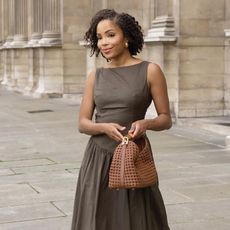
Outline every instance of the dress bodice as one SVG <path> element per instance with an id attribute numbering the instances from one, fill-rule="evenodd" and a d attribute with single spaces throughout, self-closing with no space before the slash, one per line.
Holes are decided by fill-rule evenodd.
<path id="1" fill-rule="evenodd" d="M 94 87 L 94 97 L 96 113 L 95 114 L 95 122 L 99 123 L 103 122 L 107 123 L 108 122 L 117 123 L 127 128 L 125 130 L 126 134 L 130 128 L 132 123 L 137 120 L 144 119 L 146 111 L 150 104 L 152 99 L 148 85 L 147 80 L 147 71 L 149 62 L 143 61 L 143 62 L 129 66 L 118 67 L 114 68 L 97 68 L 96 73 Z M 99 139 L 101 135 L 98 136 L 94 139 Z"/>

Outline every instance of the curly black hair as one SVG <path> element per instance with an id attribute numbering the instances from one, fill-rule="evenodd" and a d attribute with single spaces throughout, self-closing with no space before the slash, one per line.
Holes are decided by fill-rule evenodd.
<path id="1" fill-rule="evenodd" d="M 100 52 L 100 51 L 97 46 L 98 41 L 97 34 L 97 26 L 100 21 L 105 20 L 110 20 L 112 21 L 120 27 L 128 41 L 128 48 L 131 55 L 135 55 L 141 51 L 142 50 L 144 41 L 143 36 L 142 29 L 141 27 L 134 17 L 126 13 L 117 13 L 115 10 L 111 9 L 103 9 L 96 13 L 92 19 L 88 30 L 85 34 L 84 38 L 87 43 L 89 43 L 89 45 L 91 49 L 91 55 L 92 57 L 95 52 L 97 58 Z"/>

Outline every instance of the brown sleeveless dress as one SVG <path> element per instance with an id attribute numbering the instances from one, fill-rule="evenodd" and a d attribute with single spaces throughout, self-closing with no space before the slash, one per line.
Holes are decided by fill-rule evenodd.
<path id="1" fill-rule="evenodd" d="M 147 188 L 131 190 L 122 189 L 118 190 L 108 189 L 108 173 L 113 151 L 118 143 L 105 135 L 91 136 L 87 145 L 79 174 L 76 193 L 72 223 L 72 230 L 169 230 L 165 208 L 160 191 L 157 184 Z M 117 123 L 126 127 L 126 133 L 134 121 L 144 119 L 146 111 L 151 102 L 152 98 L 147 83 L 147 74 L 148 62 L 144 61 L 131 66 L 111 68 L 99 68 L 96 72 L 94 90 L 94 96 L 96 112 L 95 117 L 95 122 L 110 122 Z"/>

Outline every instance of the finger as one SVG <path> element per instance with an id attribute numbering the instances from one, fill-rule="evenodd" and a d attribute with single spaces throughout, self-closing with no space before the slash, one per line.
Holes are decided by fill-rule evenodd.
<path id="1" fill-rule="evenodd" d="M 118 131 L 117 136 L 118 140 L 121 141 L 122 141 L 123 137 L 123 135 L 119 132 Z"/>
<path id="2" fill-rule="evenodd" d="M 127 128 L 123 126 L 124 127 L 121 127 L 117 128 L 121 131 L 123 131 Z"/>
<path id="3" fill-rule="evenodd" d="M 110 138 L 118 142 L 119 141 L 119 137 L 113 132 L 109 135 Z"/>
<path id="4" fill-rule="evenodd" d="M 135 138 L 136 138 L 141 134 L 141 130 L 139 125 L 137 125 L 136 124 L 135 129 L 132 135 L 134 139 Z"/>
<path id="5" fill-rule="evenodd" d="M 132 138 L 134 138 L 134 134 L 136 127 L 135 123 L 134 125 L 133 123 L 132 125 L 129 131 L 128 130 L 128 135 Z"/>
<path id="6" fill-rule="evenodd" d="M 122 141 L 123 137 L 123 135 L 116 129 L 115 128 L 112 134 L 113 135 L 113 139 L 115 139 L 117 141 Z"/>
<path id="7" fill-rule="evenodd" d="M 138 137 L 138 131 L 136 129 L 135 131 L 132 135 L 134 139 Z"/>
<path id="8" fill-rule="evenodd" d="M 133 133 L 136 128 L 136 124 L 133 123 L 131 126 L 130 130 L 128 131 L 131 133 Z"/>
<path id="9" fill-rule="evenodd" d="M 118 124 L 117 123 L 115 127 L 119 130 L 122 131 L 126 129 L 127 128 Z"/>

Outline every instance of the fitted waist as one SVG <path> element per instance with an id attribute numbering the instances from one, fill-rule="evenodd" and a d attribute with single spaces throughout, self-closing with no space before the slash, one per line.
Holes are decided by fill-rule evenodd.
<path id="1" fill-rule="evenodd" d="M 112 139 L 108 136 L 105 134 L 101 134 L 99 135 L 95 135 L 91 136 L 91 139 L 101 148 L 106 150 L 111 153 L 113 153 L 115 149 L 121 142 L 116 141 Z M 146 134 L 144 135 L 148 142 L 149 142 L 147 135 Z M 125 135 L 127 134 L 122 134 Z M 136 141 L 135 139 L 134 141 Z"/>
<path id="2" fill-rule="evenodd" d="M 105 114 L 97 113 L 95 116 L 95 122 L 98 123 L 116 123 L 122 126 L 126 127 L 127 130 L 129 130 L 133 122 L 137 121 L 138 120 L 144 119 L 145 115 L 145 114 L 134 115 L 132 114 L 124 114 L 126 113 L 120 114 Z"/>
<path id="3" fill-rule="evenodd" d="M 97 135 L 91 136 L 91 138 L 99 147 L 100 145 L 100 148 L 104 149 L 111 153 L 114 152 L 115 149 L 119 143 L 119 142 L 116 141 L 112 139 L 108 136 L 105 134 L 100 134 L 102 135 Z"/>

